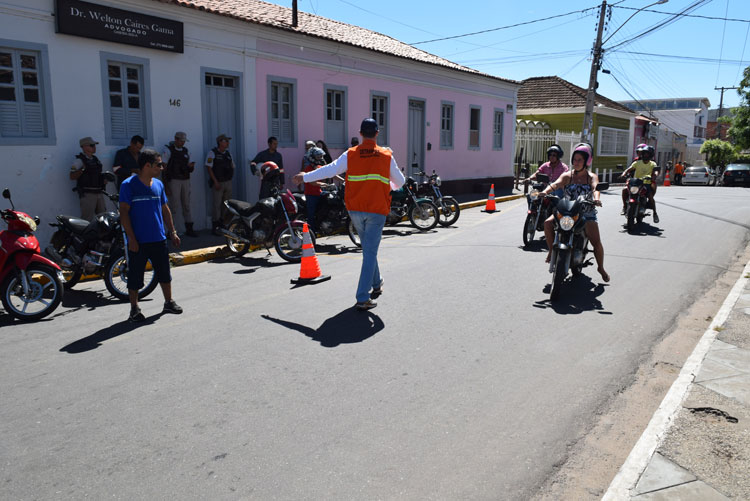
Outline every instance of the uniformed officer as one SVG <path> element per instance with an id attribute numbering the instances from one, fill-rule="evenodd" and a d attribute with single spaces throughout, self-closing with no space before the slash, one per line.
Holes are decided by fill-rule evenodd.
<path id="1" fill-rule="evenodd" d="M 83 137 L 79 142 L 82 152 L 76 156 L 69 175 L 70 179 L 76 181 L 76 188 L 79 198 L 82 218 L 91 221 L 97 214 L 106 210 L 105 199 L 102 192 L 107 181 L 102 174 L 102 163 L 95 155 L 97 142 L 90 137 Z"/>
<path id="2" fill-rule="evenodd" d="M 162 155 L 162 161 L 167 165 L 162 176 L 165 182 L 168 204 L 173 215 L 177 214 L 180 207 L 185 226 L 185 233 L 193 238 L 198 236 L 193 227 L 193 220 L 191 214 L 191 196 L 190 175 L 194 171 L 195 163 L 190 161 L 190 156 L 185 144 L 187 140 L 186 132 L 176 132 L 173 140 L 166 145 Z"/>
<path id="3" fill-rule="evenodd" d="M 217 143 L 216 147 L 212 148 L 207 157 L 205 164 L 209 177 L 209 183 L 213 189 L 213 202 L 212 211 L 213 231 L 214 235 L 222 235 L 217 231 L 222 225 L 226 212 L 223 202 L 232 197 L 232 180 L 235 169 L 235 165 L 228 149 L 231 138 L 224 134 L 220 134 L 216 139 Z"/>

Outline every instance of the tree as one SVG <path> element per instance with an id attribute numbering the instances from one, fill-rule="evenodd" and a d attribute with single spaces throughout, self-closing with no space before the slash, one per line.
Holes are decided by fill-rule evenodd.
<path id="1" fill-rule="evenodd" d="M 750 66 L 744 69 L 743 77 L 738 93 L 741 97 L 740 104 L 736 111 L 732 120 L 732 126 L 728 129 L 728 134 L 732 141 L 739 149 L 743 150 L 750 149 Z"/>
<path id="2" fill-rule="evenodd" d="M 718 139 L 706 140 L 701 147 L 700 152 L 702 154 L 708 154 L 707 162 L 710 167 L 716 170 L 717 174 L 721 175 L 724 169 L 736 156 L 735 149 L 731 143 Z"/>

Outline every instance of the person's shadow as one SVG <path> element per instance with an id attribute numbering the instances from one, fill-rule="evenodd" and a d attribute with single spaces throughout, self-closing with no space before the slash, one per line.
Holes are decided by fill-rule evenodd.
<path id="1" fill-rule="evenodd" d="M 610 315 L 613 313 L 605 309 L 599 297 L 603 294 L 609 285 L 605 283 L 595 283 L 590 276 L 582 274 L 576 277 L 568 276 L 562 285 L 562 289 L 558 298 L 554 302 L 547 299 L 536 301 L 532 306 L 536 308 L 547 309 L 551 309 L 557 313 L 565 315 L 570 314 L 580 314 L 586 311 L 594 311 L 603 315 Z M 547 284 L 542 292 L 548 294 L 551 288 L 551 284 Z"/>
<path id="2" fill-rule="evenodd" d="M 93 350 L 101 346 L 103 342 L 129 332 L 142 326 L 152 324 L 164 314 L 161 312 L 147 317 L 145 321 L 135 323 L 125 320 L 99 330 L 92 334 L 86 337 L 73 342 L 61 348 L 59 351 L 71 354 L 81 353 Z"/>
<path id="3" fill-rule="evenodd" d="M 307 336 L 312 340 L 320 343 L 322 347 L 332 348 L 342 344 L 359 343 L 369 338 L 384 328 L 384 324 L 380 318 L 370 311 L 363 312 L 351 307 L 326 320 L 317 328 L 313 328 L 300 324 L 276 318 L 266 315 L 262 315 L 263 318 L 290 329 L 295 330 Z"/>

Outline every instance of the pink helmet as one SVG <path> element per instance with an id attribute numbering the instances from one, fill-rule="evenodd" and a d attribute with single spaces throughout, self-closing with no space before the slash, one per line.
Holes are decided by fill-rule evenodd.
<path id="1" fill-rule="evenodd" d="M 584 157 L 584 162 L 586 167 L 590 167 L 592 165 L 593 155 L 593 150 L 591 145 L 587 143 L 583 142 L 577 144 L 574 148 L 571 157 L 571 163 L 573 156 L 577 153 L 581 153 Z"/>

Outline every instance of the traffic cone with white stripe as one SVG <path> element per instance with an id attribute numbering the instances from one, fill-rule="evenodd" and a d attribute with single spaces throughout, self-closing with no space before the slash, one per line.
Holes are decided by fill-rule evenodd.
<path id="1" fill-rule="evenodd" d="M 496 207 L 494 191 L 494 182 L 491 186 L 490 192 L 487 200 L 485 210 L 482 212 L 492 213 L 496 211 Z"/>
<path id="2" fill-rule="evenodd" d="M 303 224 L 303 239 L 301 265 L 300 274 L 299 278 L 291 280 L 291 283 L 298 285 L 304 285 L 322 282 L 332 278 L 328 275 L 322 275 L 321 271 L 310 235 L 307 222 Z"/>
<path id="3" fill-rule="evenodd" d="M 664 187 L 668 187 L 671 186 L 670 173 L 668 169 L 666 172 L 666 175 L 663 184 Z"/>

